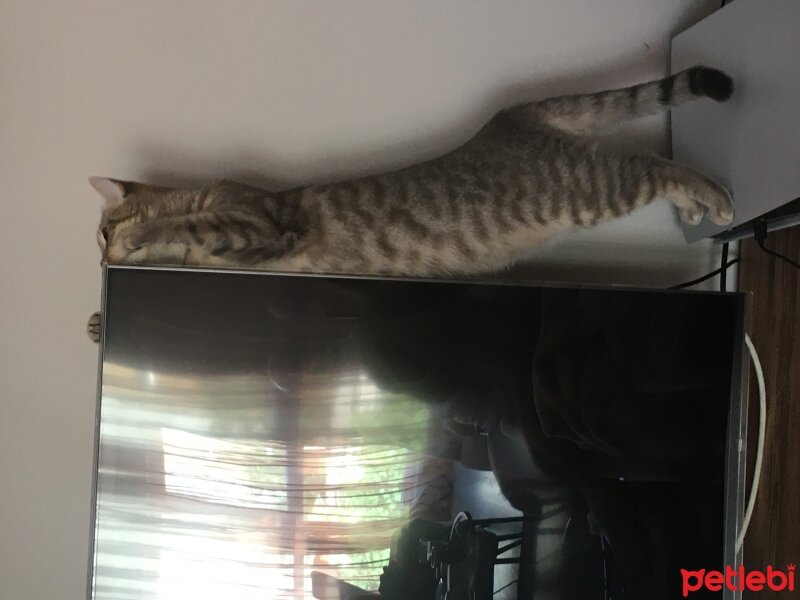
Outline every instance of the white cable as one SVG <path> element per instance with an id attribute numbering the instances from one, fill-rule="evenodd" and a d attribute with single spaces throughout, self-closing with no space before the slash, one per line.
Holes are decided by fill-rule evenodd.
<path id="1" fill-rule="evenodd" d="M 766 427 L 766 395 L 764 374 L 760 360 L 749 335 L 745 333 L 745 340 L 756 374 L 758 385 L 760 405 L 759 416 L 759 426 L 756 457 L 750 493 L 743 521 L 737 538 L 735 547 L 737 554 L 741 549 L 750 523 L 756 500 L 761 474 L 764 450 Z"/>

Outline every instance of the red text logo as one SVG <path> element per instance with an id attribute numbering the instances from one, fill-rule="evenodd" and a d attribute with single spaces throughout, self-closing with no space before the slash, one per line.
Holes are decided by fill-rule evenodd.
<path id="1" fill-rule="evenodd" d="M 795 591 L 795 565 L 789 564 L 784 572 L 769 565 L 765 571 L 756 570 L 746 571 L 743 565 L 736 569 L 726 565 L 725 572 L 719 571 L 702 569 L 694 571 L 681 569 L 683 597 L 687 597 L 691 592 L 698 591 L 703 588 L 710 591 L 720 591 L 724 588 L 733 591 L 761 591 L 767 589 L 774 591 Z"/>

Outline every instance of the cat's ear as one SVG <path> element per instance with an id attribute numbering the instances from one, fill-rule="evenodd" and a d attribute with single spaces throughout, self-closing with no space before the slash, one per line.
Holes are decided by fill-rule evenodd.
<path id="1" fill-rule="evenodd" d="M 106 207 L 113 207 L 122 203 L 127 193 L 126 186 L 126 182 L 109 178 L 93 176 L 89 178 L 89 182 L 94 189 L 103 196 L 106 202 Z"/>

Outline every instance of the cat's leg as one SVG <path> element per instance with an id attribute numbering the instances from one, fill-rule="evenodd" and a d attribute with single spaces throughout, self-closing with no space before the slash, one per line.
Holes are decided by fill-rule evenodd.
<path id="1" fill-rule="evenodd" d="M 677 207 L 682 220 L 689 224 L 697 225 L 707 211 L 710 220 L 719 225 L 726 225 L 731 222 L 734 212 L 731 196 L 725 188 L 699 172 L 664 158 L 653 155 L 617 155 L 603 152 L 595 147 L 591 154 L 573 160 L 567 165 L 572 175 L 567 181 L 571 189 L 565 193 L 570 202 L 561 208 L 561 214 L 569 216 L 574 224 L 587 226 L 627 215 L 658 199 L 667 199 Z"/>
<path id="2" fill-rule="evenodd" d="M 92 314 L 89 319 L 87 323 L 87 334 L 90 340 L 96 343 L 98 343 L 101 337 L 101 325 L 102 321 L 101 314 L 99 311 Z"/>
<path id="3" fill-rule="evenodd" d="M 113 264 L 157 264 L 223 266 L 236 266 L 248 264 L 287 252 L 295 242 L 297 236 L 291 232 L 279 232 L 271 222 L 243 212 L 229 211 L 225 212 L 209 212 L 163 218 L 126 228 L 115 237 L 108 251 L 107 260 Z"/>
<path id="4" fill-rule="evenodd" d="M 536 118 L 552 127 L 572 133 L 585 133 L 594 129 L 626 120 L 660 113 L 694 99 L 706 97 L 718 101 L 726 101 L 733 93 L 733 82 L 727 74 L 709 67 L 697 66 L 665 78 L 625 88 L 610 90 L 594 93 L 556 97 L 521 105 L 508 112 Z"/>
<path id="5" fill-rule="evenodd" d="M 646 174 L 641 183 L 638 202 L 645 203 L 657 198 L 667 198 L 677 207 L 682 221 L 692 225 L 699 224 L 706 211 L 711 221 L 718 225 L 728 225 L 733 219 L 734 209 L 730 193 L 722 186 L 699 172 L 655 155 L 632 159 L 636 162 L 640 163 Z"/>
<path id="6" fill-rule="evenodd" d="M 554 149 L 546 160 L 541 161 L 541 180 L 547 172 L 558 175 L 558 187 L 554 186 L 552 174 L 549 180 L 559 201 L 553 201 L 550 210 L 552 221 L 567 225 L 590 226 L 627 215 L 658 199 L 668 199 L 678 208 L 681 218 L 689 224 L 698 224 L 706 211 L 714 223 L 721 225 L 730 224 L 734 211 L 731 196 L 725 188 L 699 172 L 656 155 L 626 155 L 609 152 L 590 142 L 569 135 L 560 143 L 551 145 Z"/>

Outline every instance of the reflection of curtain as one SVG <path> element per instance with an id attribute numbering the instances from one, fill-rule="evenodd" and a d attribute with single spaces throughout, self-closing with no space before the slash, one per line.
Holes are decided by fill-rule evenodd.
<path id="1" fill-rule="evenodd" d="M 434 478 L 425 460 L 431 421 L 427 408 L 408 397 L 381 392 L 363 373 L 351 371 L 308 376 L 284 386 L 258 375 L 190 379 L 105 365 L 98 488 L 95 599 L 165 599 L 310 598 L 310 571 L 320 570 L 364 588 L 375 589 L 392 540 Z"/>

